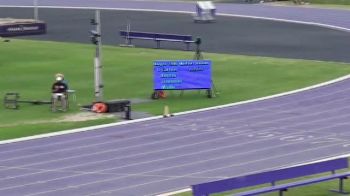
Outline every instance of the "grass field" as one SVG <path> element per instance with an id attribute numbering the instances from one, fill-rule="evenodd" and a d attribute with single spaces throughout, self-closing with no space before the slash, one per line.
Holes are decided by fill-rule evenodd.
<path id="1" fill-rule="evenodd" d="M 148 100 L 150 102 L 133 105 L 133 110 L 142 111 L 157 115 L 162 114 L 164 105 L 169 105 L 171 112 L 177 112 L 240 101 L 274 94 L 300 88 L 332 79 L 350 73 L 350 65 L 339 63 L 296 60 L 228 55 L 222 54 L 204 54 L 205 58 L 213 60 L 213 79 L 217 89 L 220 93 L 218 97 L 213 99 L 206 98 L 204 94 L 197 91 L 187 92 L 181 97 L 178 92 L 169 93 L 168 99 L 153 101 L 149 99 L 152 89 L 152 61 L 159 59 L 192 59 L 194 52 L 157 50 L 153 49 L 125 48 L 108 46 L 103 49 L 105 100 L 120 99 L 131 99 L 135 98 Z M 92 102 L 94 97 L 93 91 L 93 69 L 92 60 L 95 48 L 91 45 L 19 40 L 11 40 L 11 42 L 0 42 L 0 74 L 0 96 L 3 97 L 6 92 L 19 92 L 22 99 L 49 100 L 51 83 L 53 82 L 55 73 L 63 71 L 71 88 L 77 91 L 77 103 L 72 103 L 69 113 L 52 113 L 47 105 L 37 105 L 21 104 L 20 110 L 11 110 L 0 108 L 0 139 L 5 139 L 19 137 L 104 123 L 115 122 L 116 118 L 104 118 L 80 122 L 68 122 L 80 112 L 77 104 L 88 104 Z"/>

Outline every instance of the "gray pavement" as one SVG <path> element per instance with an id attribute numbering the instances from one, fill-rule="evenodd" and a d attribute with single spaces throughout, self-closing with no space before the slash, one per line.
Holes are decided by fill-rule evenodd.
<path id="1" fill-rule="evenodd" d="M 290 58 L 331 61 L 350 62 L 350 33 L 314 26 L 299 24 L 234 17 L 218 17 L 216 23 L 206 24 L 197 24 L 193 23 L 191 14 L 158 13 L 127 11 L 108 11 L 102 11 L 102 24 L 103 44 L 113 45 L 116 46 L 126 42 L 119 35 L 119 30 L 125 29 L 128 19 L 131 24 L 131 29 L 137 31 L 189 34 L 195 37 L 201 37 L 203 41 L 202 49 L 207 52 L 238 54 Z M 40 18 L 46 21 L 48 25 L 48 31 L 47 35 L 25 37 L 28 39 L 35 39 L 70 42 L 90 43 L 89 32 L 92 28 L 90 24 L 90 18 L 94 18 L 94 12 L 90 10 L 45 9 L 44 9 L 40 9 Z M 6 17 L 25 18 L 32 17 L 33 10 L 24 8 L 0 8 L 0 17 Z M 161 47 L 168 49 L 178 49 L 183 50 L 186 46 L 182 43 L 162 42 Z M 156 42 L 150 41 L 134 40 L 133 44 L 138 47 L 156 48 Z"/>

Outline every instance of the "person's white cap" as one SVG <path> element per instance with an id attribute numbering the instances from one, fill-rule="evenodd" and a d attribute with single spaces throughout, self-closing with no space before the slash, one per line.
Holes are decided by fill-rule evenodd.
<path id="1" fill-rule="evenodd" d="M 57 78 L 56 76 L 56 81 L 62 81 L 63 79 L 63 77 L 58 76 Z"/>

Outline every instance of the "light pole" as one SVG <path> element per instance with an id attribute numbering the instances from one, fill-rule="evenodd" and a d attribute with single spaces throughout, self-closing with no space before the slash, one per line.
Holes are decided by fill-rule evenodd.
<path id="1" fill-rule="evenodd" d="M 34 12 L 34 18 L 35 20 L 39 20 L 38 11 L 38 0 L 33 0 Z"/>
<path id="2" fill-rule="evenodd" d="M 202 54 L 201 49 L 200 47 L 202 42 L 200 37 L 197 37 L 195 41 L 196 47 L 195 55 L 194 56 L 194 60 L 201 60 L 203 59 L 203 55 Z"/>
<path id="3" fill-rule="evenodd" d="M 95 26 L 95 30 L 90 30 L 91 35 L 91 39 L 92 43 L 96 45 L 94 61 L 94 67 L 95 95 L 95 102 L 101 102 L 103 99 L 103 88 L 104 86 L 102 80 L 102 67 L 101 60 L 102 56 L 101 49 L 102 44 L 101 41 L 101 25 L 100 14 L 100 10 L 96 10 L 95 13 L 95 19 L 91 19 L 91 24 Z"/>

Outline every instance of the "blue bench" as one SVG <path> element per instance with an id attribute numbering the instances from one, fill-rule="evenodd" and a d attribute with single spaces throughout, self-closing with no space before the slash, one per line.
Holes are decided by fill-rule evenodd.
<path id="1" fill-rule="evenodd" d="M 121 30 L 120 32 L 120 36 L 124 37 L 127 41 L 130 46 L 131 44 L 131 40 L 136 39 L 148 40 L 152 40 L 156 42 L 156 47 L 159 48 L 160 48 L 160 42 L 163 41 L 176 42 L 180 42 L 185 43 L 186 47 L 186 50 L 189 50 L 191 42 L 192 43 L 194 43 L 192 36 L 193 35 L 187 35 L 171 34 L 159 33 L 145 32 L 141 32 L 131 31 L 129 32 Z"/>
<path id="2" fill-rule="evenodd" d="M 343 180 L 348 178 L 350 172 L 340 173 L 335 173 L 336 170 L 348 168 L 348 159 L 344 158 L 338 159 L 304 165 L 287 168 L 242 176 L 222 180 L 193 185 L 192 186 L 193 196 L 207 196 L 210 194 L 228 191 L 242 188 L 270 183 L 272 185 L 269 186 L 252 190 L 236 193 L 235 196 L 240 196 L 257 195 L 265 193 L 279 191 L 279 195 L 282 196 L 284 192 L 291 188 L 301 186 L 327 181 L 335 179 L 339 179 L 339 186 L 338 190 L 331 190 L 342 194 L 346 194 L 343 185 Z M 300 180 L 293 182 L 275 185 L 277 181 L 285 180 L 317 174 L 325 173 L 326 172 L 332 172 L 328 175 L 323 175 L 323 176 Z"/>

